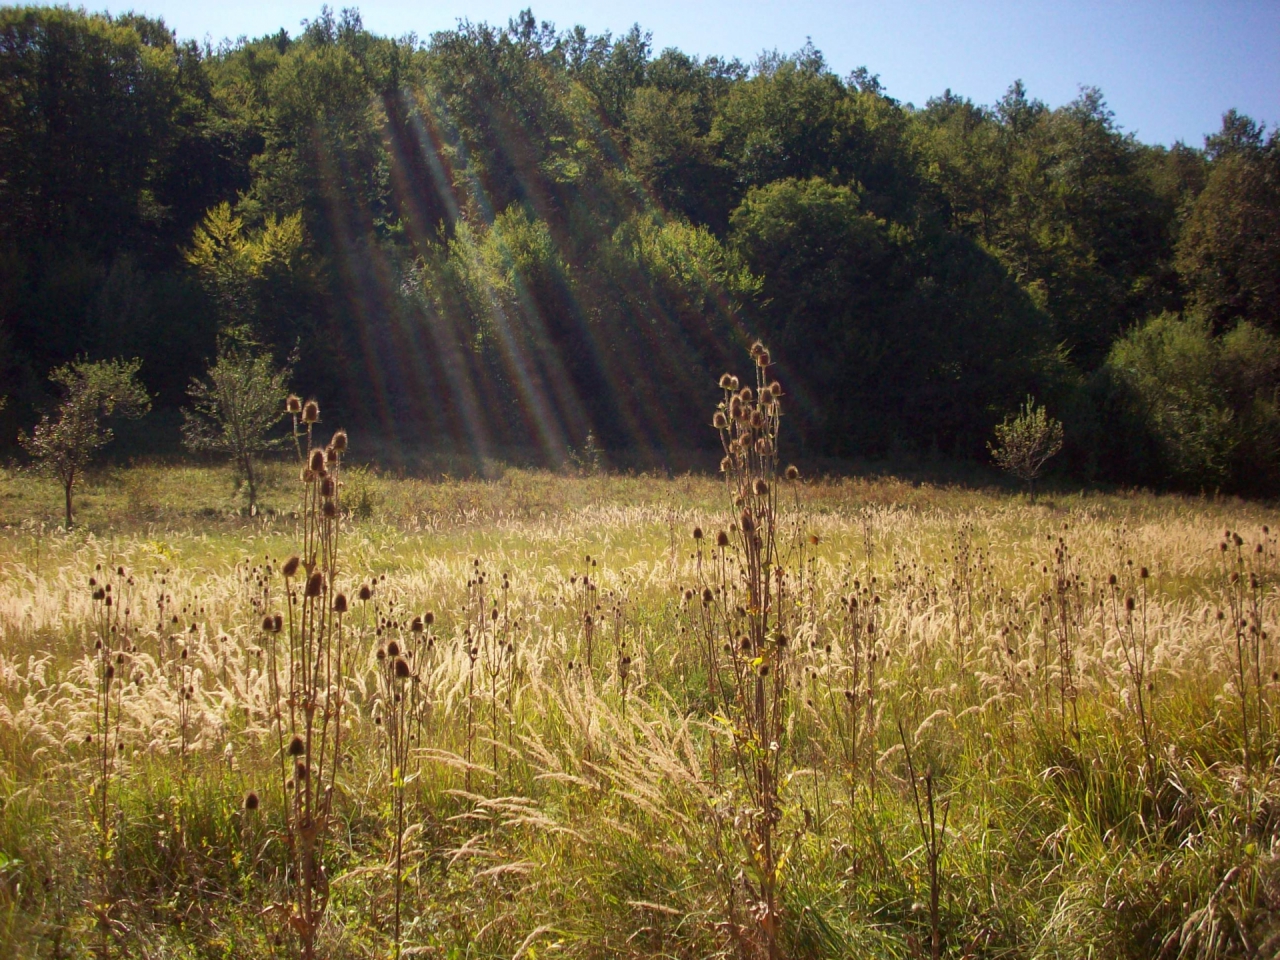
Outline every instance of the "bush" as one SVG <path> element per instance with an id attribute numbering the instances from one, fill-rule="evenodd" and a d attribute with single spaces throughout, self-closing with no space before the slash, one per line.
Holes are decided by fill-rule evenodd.
<path id="1" fill-rule="evenodd" d="M 1280 464 L 1280 413 L 1275 392 L 1280 385 L 1280 340 L 1246 321 L 1217 338 L 1206 321 L 1165 313 L 1132 330 L 1113 346 L 1102 373 L 1109 396 L 1116 401 L 1110 417 L 1123 418 L 1146 433 L 1146 438 L 1131 437 L 1133 443 L 1149 441 L 1153 454 L 1152 472 L 1185 487 L 1226 489 L 1244 492 L 1270 492 L 1276 487 L 1276 469 Z"/>

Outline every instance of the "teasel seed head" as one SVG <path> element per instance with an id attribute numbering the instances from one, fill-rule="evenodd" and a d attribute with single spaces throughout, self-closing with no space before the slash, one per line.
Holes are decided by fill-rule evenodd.
<path id="1" fill-rule="evenodd" d="M 704 536 L 701 526 L 695 526 L 693 530 L 693 538 L 697 541 L 701 541 Z"/>
<path id="2" fill-rule="evenodd" d="M 753 429 L 760 430 L 764 428 L 766 422 L 764 414 L 760 409 L 756 409 L 751 412 L 750 424 Z"/>
<path id="3" fill-rule="evenodd" d="M 1147 579 L 1149 576 L 1149 572 L 1147 567 L 1144 566 L 1140 568 L 1139 579 Z"/>
<path id="4" fill-rule="evenodd" d="M 731 460 L 727 455 L 726 457 L 722 458 L 720 465 L 720 472 L 727 473 L 732 465 Z"/>
<path id="5" fill-rule="evenodd" d="M 407 678 L 411 675 L 411 671 L 407 662 L 401 658 L 397 658 L 394 663 L 394 674 L 397 679 L 403 679 Z"/>
<path id="6" fill-rule="evenodd" d="M 796 481 L 799 477 L 799 472 L 797 467 L 793 465 L 789 465 L 785 471 L 785 476 L 788 481 Z"/>
<path id="7" fill-rule="evenodd" d="M 775 400 L 781 398 L 783 394 L 781 383 L 775 380 L 770 383 L 768 387 L 769 392 Z"/>
<path id="8" fill-rule="evenodd" d="M 286 409 L 289 414 L 296 415 L 302 413 L 302 403 L 299 397 L 295 395 L 290 395 L 286 401 Z"/>
<path id="9" fill-rule="evenodd" d="M 767 496 L 769 493 L 769 484 L 762 478 L 757 478 L 754 483 L 753 488 L 754 494 L 758 496 Z"/>
<path id="10" fill-rule="evenodd" d="M 268 615 L 263 617 L 262 626 L 263 632 L 268 633 L 272 632 L 274 622 L 272 616 Z"/>
<path id="11" fill-rule="evenodd" d="M 324 516 L 331 519 L 337 516 L 337 510 L 336 503 L 331 498 L 323 500 L 322 511 Z"/>
<path id="12" fill-rule="evenodd" d="M 339 462 L 340 456 L 339 452 L 330 445 L 324 449 L 326 465 L 335 465 Z"/>
<path id="13" fill-rule="evenodd" d="M 308 578 L 305 589 L 305 597 L 319 597 L 323 591 L 324 585 L 324 577 L 323 573 L 317 570 L 312 573 Z"/>
<path id="14" fill-rule="evenodd" d="M 336 490 L 336 485 L 334 481 L 331 477 L 325 476 L 321 482 L 321 495 L 325 497 L 332 497 Z"/>
<path id="15" fill-rule="evenodd" d="M 713 417 L 713 427 L 718 430 L 724 430 L 728 428 L 728 420 L 723 411 L 717 410 Z"/>
<path id="16" fill-rule="evenodd" d="M 308 776 L 308 768 L 306 762 L 298 761 L 295 766 L 295 778 L 297 782 L 305 781 Z"/>
<path id="17" fill-rule="evenodd" d="M 730 544 L 729 536 L 727 532 L 722 530 L 717 533 L 717 546 L 721 548 L 727 548 Z"/>
<path id="18" fill-rule="evenodd" d="M 372 589 L 370 585 L 366 584 L 361 586 L 357 597 L 362 601 L 367 601 L 371 599 L 372 595 Z"/>
<path id="19" fill-rule="evenodd" d="M 272 617 L 272 632 L 277 634 L 281 632 L 283 625 L 283 619 L 281 614 L 277 613 Z"/>
<path id="20" fill-rule="evenodd" d="M 304 423 L 311 424 L 318 422 L 319 418 L 319 410 L 317 402 L 313 400 L 309 400 L 303 405 L 302 412 L 302 419 Z"/>
<path id="21" fill-rule="evenodd" d="M 398 642 L 392 639 L 387 645 L 387 654 L 391 657 L 398 657 L 400 653 L 400 648 Z"/>
<path id="22" fill-rule="evenodd" d="M 765 349 L 765 348 L 761 340 L 755 340 L 750 348 L 750 355 L 753 360 L 757 359 Z"/>
<path id="23" fill-rule="evenodd" d="M 301 756 L 305 751 L 305 744 L 300 736 L 295 735 L 290 741 L 288 748 L 288 754 L 293 757 Z"/>
<path id="24" fill-rule="evenodd" d="M 421 633 L 424 628 L 423 619 L 419 616 L 415 616 L 411 624 L 411 631 L 415 633 Z"/>
<path id="25" fill-rule="evenodd" d="M 285 562 L 281 568 L 284 578 L 291 578 L 296 575 L 300 565 L 300 558 L 296 554 L 290 556 Z"/>
<path id="26" fill-rule="evenodd" d="M 1135 610 L 1135 599 L 1131 596 L 1127 596 L 1125 600 L 1125 604 L 1126 610 L 1131 612 Z"/>
<path id="27" fill-rule="evenodd" d="M 755 531 L 755 522 L 749 510 L 743 510 L 740 519 L 741 528 L 744 534 L 750 535 Z"/>
<path id="28" fill-rule="evenodd" d="M 726 372 L 721 377 L 719 381 L 720 388 L 727 390 L 737 390 L 737 384 L 736 379 Z"/>
<path id="29" fill-rule="evenodd" d="M 428 627 L 434 624 L 435 619 L 433 611 L 428 611 L 424 616 L 424 622 Z"/>
<path id="30" fill-rule="evenodd" d="M 771 362 L 771 357 L 767 349 L 762 348 L 758 355 L 756 357 L 756 363 L 761 368 L 767 368 Z"/>
<path id="31" fill-rule="evenodd" d="M 314 448 L 309 455 L 309 467 L 313 474 L 321 477 L 325 472 L 325 462 L 324 451 L 319 448 Z"/>
<path id="32" fill-rule="evenodd" d="M 348 442 L 348 436 L 346 430 L 340 429 L 335 432 L 330 443 L 331 448 L 340 453 L 346 450 Z"/>
<path id="33" fill-rule="evenodd" d="M 750 386 L 745 386 L 739 391 L 738 396 L 742 403 L 749 404 L 753 402 L 754 398 L 754 392 Z"/>
<path id="34" fill-rule="evenodd" d="M 339 593 L 334 597 L 333 609 L 336 613 L 343 614 L 348 611 L 348 602 L 344 593 Z"/>
<path id="35" fill-rule="evenodd" d="M 243 806 L 246 811 L 254 811 L 259 808 L 260 802 L 257 793 L 253 791 L 249 791 L 244 797 Z"/>

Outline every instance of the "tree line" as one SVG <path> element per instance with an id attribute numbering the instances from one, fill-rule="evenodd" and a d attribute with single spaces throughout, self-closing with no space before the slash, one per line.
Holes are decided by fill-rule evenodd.
<path id="1" fill-rule="evenodd" d="M 214 365 L 220 337 L 237 330 L 292 370 L 294 390 L 321 400 L 329 418 L 376 437 L 384 451 L 430 447 L 486 456 L 521 447 L 554 464 L 589 442 L 632 462 L 662 462 L 672 451 L 716 442 L 701 413 L 721 371 L 747 368 L 749 344 L 763 338 L 794 412 L 786 430 L 807 456 L 882 458 L 911 452 L 985 461 L 993 428 L 1032 394 L 1065 424 L 1060 469 L 1080 479 L 1273 494 L 1280 483 L 1280 136 L 1232 110 L 1201 146 L 1144 144 L 1120 129 L 1097 89 L 1053 109 L 1015 82 L 997 104 L 983 107 L 948 91 L 919 107 L 894 100 L 865 68 L 840 77 L 813 46 L 747 63 L 655 49 L 638 26 L 620 37 L 553 28 L 525 10 L 504 27 L 464 22 L 426 40 L 375 36 L 353 11 L 323 11 L 300 30 L 210 47 L 178 39 L 160 20 L 42 7 L 0 8 L 0 370 L 4 378 L 0 444 L 31 428 L 59 393 L 49 374 L 78 361 L 134 357 L 154 409 L 153 444 L 177 443 L 190 384 Z"/>

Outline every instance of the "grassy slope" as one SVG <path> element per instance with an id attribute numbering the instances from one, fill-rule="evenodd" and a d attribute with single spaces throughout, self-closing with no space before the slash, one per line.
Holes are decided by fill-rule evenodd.
<path id="1" fill-rule="evenodd" d="M 928 876 L 898 725 L 950 811 L 940 870 L 943 949 L 950 956 L 1266 956 L 1280 951 L 1280 818 L 1272 645 L 1277 595 L 1274 514 L 1254 504 L 1076 494 L 1032 504 L 994 492 L 852 480 L 806 484 L 795 516 L 797 619 L 785 813 L 784 934 L 791 956 L 909 956 L 928 951 Z M 420 646 L 424 712 L 410 792 L 406 945 L 436 956 L 704 956 L 732 949 L 724 907 L 744 858 L 734 826 L 748 815 L 729 775 L 712 778 L 712 717 L 697 632 L 698 565 L 690 529 L 726 523 L 722 486 L 708 478 L 568 477 L 512 471 L 496 482 L 426 482 L 348 475 L 347 503 L 366 493 L 372 516 L 350 520 L 343 550 L 350 585 L 379 576 L 375 612 L 358 610 L 352 717 L 326 946 L 329 956 L 386 955 L 392 882 L 385 867 L 392 821 L 372 650 L 421 612 L 436 612 L 433 650 Z M 96 941 L 91 911 L 101 875 L 91 813 L 95 686 L 88 654 L 100 616 L 86 584 L 101 563 L 133 621 L 108 875 L 121 952 L 144 944 L 152 955 L 251 956 L 285 952 L 281 923 L 266 908 L 280 898 L 276 833 L 281 795 L 265 705 L 256 565 L 294 550 L 292 471 L 274 474 L 259 518 L 239 516 L 225 471 L 142 466 L 105 473 L 76 496 L 81 528 L 58 531 L 59 491 L 46 482 L 0 475 L 0 955 L 79 953 Z M 475 681 L 471 787 L 466 790 L 466 625 L 498 599 L 516 667 Z M 1151 757 L 1143 747 L 1126 652 L 1125 596 L 1135 597 L 1134 637 L 1146 622 Z M 1261 614 L 1257 670 L 1246 673 L 1243 729 L 1235 634 L 1216 612 L 1229 609 L 1233 589 Z M 851 594 L 876 605 L 875 685 L 851 680 L 854 655 L 844 603 Z M 850 756 L 845 691 L 853 686 L 873 725 L 868 751 Z M 184 645 L 195 690 L 183 763 L 175 652 Z M 1218 549 L 1225 529 L 1241 532 L 1242 582 L 1230 585 L 1236 549 Z M 1070 651 L 1076 696 L 1062 700 L 1062 651 Z M 585 670 L 584 610 L 594 611 L 592 670 Z M 635 659 L 624 697 L 618 667 L 623 648 Z M 483 599 L 474 584 L 477 569 L 494 577 Z M 262 796 L 259 811 L 241 809 L 248 790 Z"/>

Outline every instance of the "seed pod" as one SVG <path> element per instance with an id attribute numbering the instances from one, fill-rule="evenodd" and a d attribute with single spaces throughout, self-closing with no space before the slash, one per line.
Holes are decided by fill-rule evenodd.
<path id="1" fill-rule="evenodd" d="M 397 641 L 393 640 L 387 644 L 387 652 L 390 657 L 397 657 L 400 653 L 400 649 Z"/>
<path id="2" fill-rule="evenodd" d="M 244 798 L 243 806 L 246 811 L 254 811 L 258 809 L 260 804 L 258 795 L 253 791 L 249 791 Z"/>
<path id="3" fill-rule="evenodd" d="M 793 465 L 789 465 L 786 469 L 785 476 L 788 481 L 794 481 L 798 480 L 799 476 L 798 468 Z"/>
<path id="4" fill-rule="evenodd" d="M 267 633 L 272 632 L 273 622 L 273 618 L 269 615 L 263 617 L 262 626 L 262 630 Z"/>
<path id="5" fill-rule="evenodd" d="M 340 429 L 332 436 L 330 447 L 339 453 L 346 451 L 348 441 L 348 436 L 345 430 Z"/>
<path id="6" fill-rule="evenodd" d="M 277 634 L 281 632 L 283 625 L 283 619 L 281 614 L 278 613 L 273 616 L 272 632 Z"/>
<path id="7" fill-rule="evenodd" d="M 319 448 L 314 448 L 309 455 L 309 468 L 315 475 L 320 476 L 324 474 L 325 470 L 325 462 L 324 451 Z"/>
<path id="8" fill-rule="evenodd" d="M 285 578 L 292 578 L 298 571 L 300 564 L 300 558 L 296 555 L 291 555 L 285 562 L 281 569 L 282 573 Z"/>
<path id="9" fill-rule="evenodd" d="M 431 626 L 434 622 L 435 618 L 433 612 L 429 611 L 424 615 L 424 622 L 427 626 Z"/>
<path id="10" fill-rule="evenodd" d="M 763 478 L 758 478 L 754 483 L 753 489 L 756 496 L 767 496 L 769 493 L 769 487 L 767 482 Z"/>
<path id="11" fill-rule="evenodd" d="M 308 578 L 305 589 L 305 597 L 319 597 L 323 591 L 324 585 L 324 575 L 318 570 L 312 573 Z"/>
<path id="12" fill-rule="evenodd" d="M 339 593 L 334 597 L 333 609 L 336 613 L 343 614 L 348 611 L 348 601 L 344 593 Z"/>
<path id="13" fill-rule="evenodd" d="M 713 427 L 718 430 L 724 430 L 728 428 L 728 420 L 723 411 L 715 411 L 713 418 Z"/>
<path id="14" fill-rule="evenodd" d="M 331 477 L 326 476 L 321 482 L 321 496 L 328 498 L 332 498 L 336 490 L 336 485 L 334 481 Z"/>
<path id="15" fill-rule="evenodd" d="M 727 531 L 722 530 L 717 533 L 717 546 L 724 549 L 730 545 L 729 537 Z"/>
<path id="16" fill-rule="evenodd" d="M 405 659 L 397 658 L 394 663 L 394 674 L 397 679 L 403 679 L 408 678 L 411 674 L 410 669 Z"/>
<path id="17" fill-rule="evenodd" d="M 322 506 L 322 512 L 325 517 L 331 519 L 337 517 L 337 509 L 336 504 L 333 499 L 325 499 Z"/>
<path id="18" fill-rule="evenodd" d="M 736 390 L 736 380 L 728 373 L 724 373 L 719 380 L 719 385 L 722 389 L 729 390 Z"/>
<path id="19" fill-rule="evenodd" d="M 305 751 L 305 746 L 301 737 L 295 735 L 291 740 L 288 746 L 288 754 L 294 757 L 301 756 Z"/>
<path id="20" fill-rule="evenodd" d="M 286 401 L 286 409 L 289 414 L 296 415 L 302 413 L 302 403 L 299 397 L 295 395 L 290 395 Z"/>
<path id="21" fill-rule="evenodd" d="M 693 538 L 697 541 L 701 541 L 704 535 L 702 530 L 700 526 L 696 526 L 693 530 Z"/>
<path id="22" fill-rule="evenodd" d="M 302 411 L 302 419 L 305 424 L 312 424 L 318 422 L 319 418 L 319 410 L 317 402 L 313 400 L 309 400 L 304 405 Z"/>
<path id="23" fill-rule="evenodd" d="M 358 596 L 361 601 L 368 601 L 372 595 L 372 588 L 366 584 L 361 586 Z"/>

